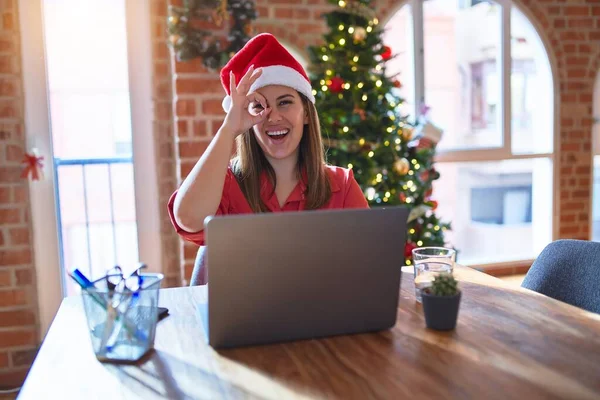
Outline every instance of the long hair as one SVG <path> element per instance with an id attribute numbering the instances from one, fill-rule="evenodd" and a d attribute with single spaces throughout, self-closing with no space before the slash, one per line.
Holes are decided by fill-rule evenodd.
<path id="1" fill-rule="evenodd" d="M 304 108 L 307 112 L 309 123 L 304 125 L 303 135 L 299 144 L 299 152 L 297 168 L 298 179 L 302 179 L 302 172 L 305 168 L 307 177 L 306 210 L 313 210 L 321 208 L 331 199 L 331 188 L 326 169 L 324 151 L 318 114 L 313 104 L 303 95 L 299 93 Z M 274 189 L 276 185 L 276 177 L 273 169 L 260 147 L 252 128 L 237 138 L 237 155 L 232 162 L 232 170 L 252 210 L 256 213 L 269 211 L 260 196 L 261 183 L 260 178 L 264 170 Z"/>

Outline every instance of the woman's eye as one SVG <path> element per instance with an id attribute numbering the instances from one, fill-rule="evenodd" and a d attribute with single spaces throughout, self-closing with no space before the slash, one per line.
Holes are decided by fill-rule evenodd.
<path id="1" fill-rule="evenodd" d="M 263 108 L 261 104 L 260 103 L 256 103 L 252 105 L 252 109 L 255 110 L 262 110 Z"/>
<path id="2" fill-rule="evenodd" d="M 291 104 L 293 103 L 289 100 L 284 100 L 280 102 L 279 105 L 282 106 Z"/>

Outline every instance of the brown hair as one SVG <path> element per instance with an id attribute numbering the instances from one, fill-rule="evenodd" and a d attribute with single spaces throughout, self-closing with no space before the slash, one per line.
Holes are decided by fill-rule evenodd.
<path id="1" fill-rule="evenodd" d="M 299 93 L 304 108 L 307 112 L 309 123 L 304 125 L 303 135 L 299 144 L 299 152 L 297 169 L 298 177 L 302 180 L 302 170 L 306 169 L 307 181 L 306 203 L 305 210 L 312 210 L 322 208 L 331 198 L 331 188 L 327 173 L 319 120 L 315 106 L 303 95 Z M 265 170 L 274 189 L 276 185 L 275 172 L 262 151 L 252 129 L 237 137 L 237 155 L 232 162 L 232 170 L 252 210 L 256 213 L 269 211 L 260 196 L 260 175 Z"/>

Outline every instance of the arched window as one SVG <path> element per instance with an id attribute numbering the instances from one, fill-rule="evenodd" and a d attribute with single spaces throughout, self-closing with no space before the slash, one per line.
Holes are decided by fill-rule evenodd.
<path id="1" fill-rule="evenodd" d="M 439 202 L 438 214 L 453 223 L 453 230 L 448 235 L 449 242 L 459 250 L 459 263 L 474 265 L 533 259 L 553 237 L 553 147 L 555 134 L 554 105 L 554 85 L 550 62 L 543 43 L 531 21 L 511 1 L 451 0 L 430 0 L 406 3 L 386 24 L 385 41 L 398 56 L 389 68 L 398 73 L 402 83 L 401 94 L 407 101 L 403 110 L 414 117 L 422 101 L 430 107 L 428 117 L 445 132 L 438 146 L 437 168 L 442 177 L 434 183 L 434 196 Z"/>

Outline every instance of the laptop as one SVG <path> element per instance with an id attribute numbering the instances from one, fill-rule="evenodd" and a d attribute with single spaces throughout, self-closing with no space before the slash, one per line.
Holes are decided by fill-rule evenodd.
<path id="1" fill-rule="evenodd" d="M 209 345 L 215 348 L 224 348 L 275 343 L 385 330 L 395 326 L 396 320 L 407 227 L 408 209 L 404 207 L 391 208 L 324 210 L 283 213 L 270 213 L 209 217 L 205 223 L 208 267 L 208 305 L 201 309 Z"/>

